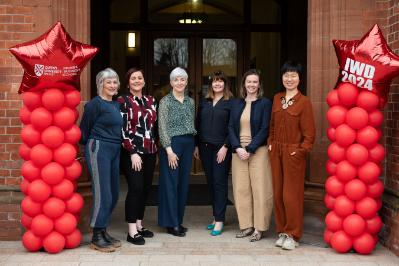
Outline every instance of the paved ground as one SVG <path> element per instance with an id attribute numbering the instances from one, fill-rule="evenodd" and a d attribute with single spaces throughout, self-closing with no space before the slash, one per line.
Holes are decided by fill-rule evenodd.
<path id="1" fill-rule="evenodd" d="M 155 237 L 147 241 L 146 245 L 138 247 L 126 242 L 126 227 L 123 221 L 123 204 L 119 204 L 118 208 L 114 213 L 112 225 L 110 229 L 111 234 L 123 240 L 123 245 L 117 252 L 108 254 L 101 253 L 90 249 L 88 245 L 90 236 L 86 234 L 81 247 L 71 250 L 66 250 L 54 256 L 43 252 L 33 253 L 26 252 L 20 242 L 0 242 L 0 265 L 36 265 L 40 266 L 51 265 L 61 266 L 68 265 L 108 265 L 112 266 L 123 265 L 143 266 L 158 265 L 166 266 L 173 265 L 247 266 L 286 265 L 318 265 L 329 266 L 346 265 L 351 266 L 392 265 L 399 266 L 399 258 L 379 244 L 372 255 L 364 256 L 352 253 L 348 254 L 338 254 L 323 244 L 321 234 L 324 223 L 313 217 L 305 217 L 305 234 L 300 247 L 293 251 L 284 251 L 279 248 L 274 247 L 275 236 L 273 232 L 268 232 L 260 242 L 251 243 L 246 239 L 236 239 L 237 223 L 234 207 L 228 206 L 227 217 L 228 223 L 225 228 L 225 232 L 221 236 L 211 237 L 205 227 L 211 212 L 210 207 L 201 207 L 189 206 L 187 210 L 184 224 L 190 229 L 186 237 L 180 238 L 168 235 L 160 228 L 156 226 L 156 207 L 148 207 L 146 214 L 146 226 L 155 232 Z"/>

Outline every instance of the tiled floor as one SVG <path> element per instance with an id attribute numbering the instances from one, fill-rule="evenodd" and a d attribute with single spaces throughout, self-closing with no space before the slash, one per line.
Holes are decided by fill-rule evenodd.
<path id="1" fill-rule="evenodd" d="M 88 245 L 90 236 L 85 235 L 82 245 L 78 248 L 71 250 L 65 250 L 58 254 L 52 255 L 43 252 L 33 253 L 26 252 L 20 242 L 0 242 L 0 265 L 36 265 L 40 266 L 51 265 L 61 266 L 66 265 L 108 265 L 112 266 L 125 265 L 160 265 L 164 266 L 173 265 L 183 265 L 248 266 L 255 265 L 259 266 L 274 265 L 318 265 L 329 266 L 346 265 L 350 266 L 393 265 L 399 265 L 399 258 L 379 244 L 371 255 L 364 256 L 353 253 L 347 254 L 338 254 L 324 245 L 321 235 L 323 222 L 313 217 L 305 217 L 305 233 L 300 247 L 293 251 L 284 251 L 279 248 L 274 247 L 275 236 L 273 232 L 268 232 L 260 242 L 251 243 L 246 239 L 240 239 L 234 238 L 238 228 L 236 214 L 233 206 L 228 206 L 227 217 L 228 223 L 223 234 L 213 238 L 205 228 L 211 213 L 210 207 L 199 207 L 191 206 L 187 208 L 184 225 L 190 228 L 186 237 L 180 238 L 168 235 L 160 228 L 156 224 L 157 211 L 156 207 L 148 207 L 146 213 L 146 221 L 145 226 L 154 231 L 156 235 L 153 239 L 148 239 L 145 246 L 135 246 L 125 241 L 127 228 L 123 221 L 123 203 L 119 205 L 113 216 L 112 225 L 109 230 L 112 235 L 123 240 L 122 246 L 117 252 L 106 254 L 91 250 Z"/>

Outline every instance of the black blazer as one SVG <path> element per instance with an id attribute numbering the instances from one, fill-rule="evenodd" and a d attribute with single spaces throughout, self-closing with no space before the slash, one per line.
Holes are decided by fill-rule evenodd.
<path id="1" fill-rule="evenodd" d="M 272 102 L 268 99 L 262 97 L 252 102 L 251 107 L 250 123 L 251 129 L 251 134 L 252 140 L 245 149 L 251 153 L 255 153 L 256 149 L 261 146 L 266 144 L 269 132 L 269 124 L 271 116 Z M 229 128 L 229 138 L 230 142 L 233 152 L 240 147 L 240 140 L 239 136 L 240 128 L 240 123 L 241 115 L 244 109 L 246 104 L 244 99 L 238 99 L 232 104 L 232 108 L 230 113 Z"/>
<path id="2" fill-rule="evenodd" d="M 212 100 L 201 98 L 198 108 L 197 117 L 197 125 L 198 135 L 197 142 L 203 142 L 212 144 L 218 146 L 225 144 L 229 146 L 228 130 L 228 126 L 231 107 L 232 100 L 224 100 L 223 98 L 218 101 L 214 107 Z"/>

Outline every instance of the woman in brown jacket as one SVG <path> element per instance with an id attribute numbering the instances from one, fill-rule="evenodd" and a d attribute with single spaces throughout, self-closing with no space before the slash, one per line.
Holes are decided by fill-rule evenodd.
<path id="1" fill-rule="evenodd" d="M 303 219 L 304 181 L 306 162 L 306 154 L 311 150 L 315 137 L 315 127 L 312 106 L 309 98 L 301 94 L 298 88 L 301 79 L 302 67 L 299 63 L 288 61 L 283 64 L 281 69 L 282 81 L 285 91 L 277 94 L 274 97 L 268 142 L 269 146 L 270 159 L 272 168 L 274 203 L 276 226 L 279 237 L 275 244 L 277 246 L 287 250 L 291 250 L 298 246 L 298 242 L 302 235 Z"/>

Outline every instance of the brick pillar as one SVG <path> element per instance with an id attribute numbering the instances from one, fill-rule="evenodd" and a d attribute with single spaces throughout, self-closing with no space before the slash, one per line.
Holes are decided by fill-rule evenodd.
<path id="1" fill-rule="evenodd" d="M 49 29 L 56 21 L 60 20 L 74 39 L 89 44 L 89 0 L 2 0 L 0 4 L 0 240 L 19 240 L 23 229 L 20 224 L 21 211 L 20 204 L 22 197 L 19 186 L 21 178 L 20 167 L 22 162 L 19 157 L 18 150 L 20 139 L 21 122 L 19 120 L 19 109 L 22 105 L 21 98 L 17 93 L 21 80 L 23 71 L 21 66 L 9 52 L 8 48 L 20 43 L 36 38 Z M 88 68 L 82 75 L 82 100 L 87 100 L 90 94 Z M 88 191 L 90 183 L 82 181 L 84 191 Z M 68 19 L 68 26 L 63 22 Z"/>

